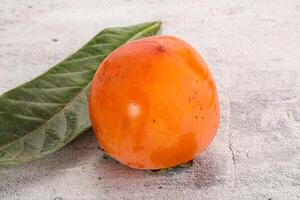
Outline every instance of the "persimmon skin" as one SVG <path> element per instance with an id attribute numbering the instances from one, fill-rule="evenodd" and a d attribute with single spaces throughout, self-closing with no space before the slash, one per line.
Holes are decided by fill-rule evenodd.
<path id="1" fill-rule="evenodd" d="M 182 40 L 171 36 L 154 36 L 127 43 L 114 51 L 102 62 L 93 79 L 90 92 L 89 105 L 89 113 L 95 135 L 99 143 L 106 153 L 123 164 L 132 168 L 143 169 L 160 169 L 175 166 L 192 160 L 197 154 L 206 149 L 211 142 L 215 135 L 219 124 L 220 112 L 217 91 L 213 78 L 206 64 L 199 54 L 188 44 Z"/>

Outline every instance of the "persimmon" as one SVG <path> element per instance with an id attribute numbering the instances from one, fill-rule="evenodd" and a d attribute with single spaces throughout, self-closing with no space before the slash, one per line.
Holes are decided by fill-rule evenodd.
<path id="1" fill-rule="evenodd" d="M 199 153 L 207 148 L 214 137 L 218 128 L 220 115 L 218 97 L 214 80 L 203 58 L 187 43 L 182 40 L 172 36 L 154 36 L 127 43 L 114 51 L 102 62 L 93 79 L 90 92 L 89 103 L 89 112 L 94 132 L 99 144 L 109 156 L 132 168 L 143 169 L 159 169 L 171 167 L 190 161 Z"/>

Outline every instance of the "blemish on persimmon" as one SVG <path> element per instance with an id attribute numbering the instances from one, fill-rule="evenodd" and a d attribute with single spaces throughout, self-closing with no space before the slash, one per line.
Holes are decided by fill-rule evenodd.
<path id="1" fill-rule="evenodd" d="M 162 52 L 165 52 L 166 51 L 165 47 L 161 44 L 159 44 L 158 50 Z"/>

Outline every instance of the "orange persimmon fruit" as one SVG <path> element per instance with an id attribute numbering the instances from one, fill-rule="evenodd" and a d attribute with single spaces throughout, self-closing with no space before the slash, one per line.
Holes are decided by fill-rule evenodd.
<path id="1" fill-rule="evenodd" d="M 127 43 L 114 51 L 102 62 L 93 79 L 90 92 L 89 103 L 89 113 L 95 135 L 100 145 L 109 156 L 132 168 L 143 169 L 159 169 L 171 167 L 190 161 L 199 153 L 207 148 L 214 137 L 218 128 L 220 115 L 217 91 L 213 77 L 201 56 L 187 43 L 182 40 L 172 36 L 154 36 Z"/>

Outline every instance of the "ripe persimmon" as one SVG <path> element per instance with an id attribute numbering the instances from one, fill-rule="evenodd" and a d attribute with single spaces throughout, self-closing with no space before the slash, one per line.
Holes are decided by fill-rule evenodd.
<path id="1" fill-rule="evenodd" d="M 190 161 L 200 152 L 206 149 L 214 137 L 219 124 L 220 112 L 217 91 L 212 75 L 201 56 L 188 44 L 182 40 L 171 36 L 154 36 L 127 43 L 114 51 L 102 62 L 93 79 L 90 92 L 89 105 L 89 111 L 94 133 L 101 146 L 107 154 L 129 167 L 141 169 L 160 169 L 175 166 Z"/>

